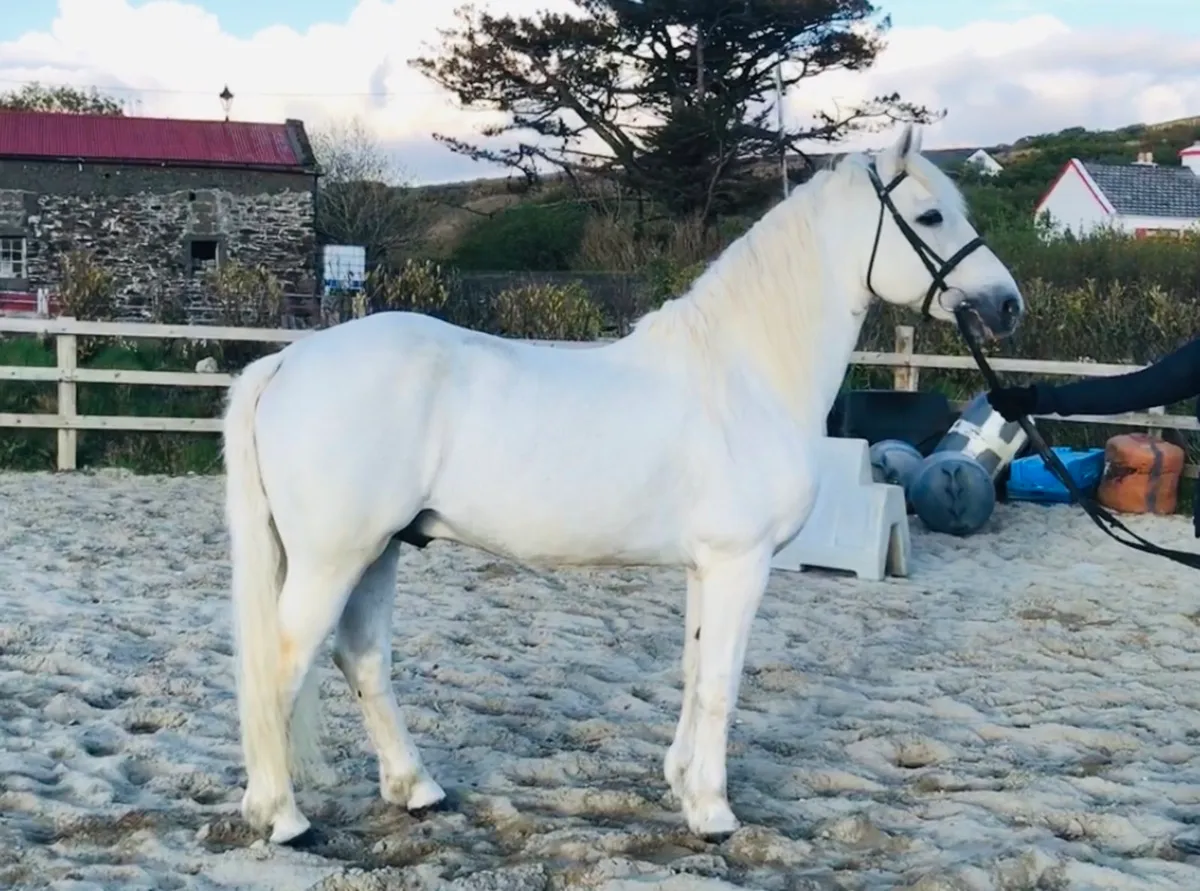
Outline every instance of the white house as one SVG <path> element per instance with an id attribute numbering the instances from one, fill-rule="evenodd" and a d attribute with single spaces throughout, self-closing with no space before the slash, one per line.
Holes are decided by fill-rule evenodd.
<path id="1" fill-rule="evenodd" d="M 978 148 L 966 160 L 964 163 L 976 166 L 985 174 L 994 176 L 1003 170 L 1003 166 L 987 151 L 982 148 Z"/>
<path id="2" fill-rule="evenodd" d="M 985 148 L 964 147 L 945 149 L 929 149 L 923 150 L 922 154 L 943 169 L 951 170 L 957 167 L 970 165 L 976 167 L 984 174 L 994 176 L 1002 170 L 1003 166 Z"/>
<path id="3" fill-rule="evenodd" d="M 1180 166 L 1159 166 L 1144 152 L 1131 164 L 1103 164 L 1071 158 L 1034 209 L 1035 219 L 1047 214 L 1053 230 L 1059 232 L 1069 231 L 1081 236 L 1106 226 L 1139 237 L 1177 233 L 1200 227 L 1200 141 L 1179 152 Z"/>

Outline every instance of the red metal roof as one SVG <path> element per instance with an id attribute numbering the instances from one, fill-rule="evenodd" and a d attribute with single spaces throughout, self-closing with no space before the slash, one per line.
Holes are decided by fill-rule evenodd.
<path id="1" fill-rule="evenodd" d="M 291 168 L 308 167 L 289 134 L 289 124 L 255 123 L 16 111 L 0 111 L 0 157 L 61 158 L 133 163 L 156 163 Z"/>

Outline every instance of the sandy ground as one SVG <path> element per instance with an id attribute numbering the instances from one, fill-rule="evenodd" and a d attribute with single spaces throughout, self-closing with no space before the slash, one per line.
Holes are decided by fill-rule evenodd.
<path id="1" fill-rule="evenodd" d="M 438 545 L 402 558 L 393 679 L 415 736 L 433 773 L 452 794 L 451 808 L 417 819 L 383 805 L 356 704 L 327 657 L 321 663 L 331 759 L 343 778 L 338 788 L 303 793 L 301 802 L 326 836 L 311 852 L 267 848 L 246 832 L 237 813 L 243 778 L 236 736 L 220 479 L 148 478 L 108 472 L 93 475 L 0 475 L 0 888 L 129 889 L 602 889 L 609 891 L 910 888 L 931 891 L 1106 889 L 1200 889 L 1200 861 L 1171 842 L 1200 821 L 1200 605 L 1193 571 L 1115 546 L 1072 507 L 1000 506 L 986 531 L 967 541 L 927 534 L 915 520 L 913 578 L 869 584 L 831 573 L 775 574 L 754 632 L 730 755 L 731 801 L 747 827 L 719 846 L 690 838 L 660 775 L 679 704 L 682 572 L 634 570 L 562 572 L 551 581 L 467 549 Z M 1197 547 L 1182 519 L 1134 518 L 1131 525 L 1163 544 Z"/>

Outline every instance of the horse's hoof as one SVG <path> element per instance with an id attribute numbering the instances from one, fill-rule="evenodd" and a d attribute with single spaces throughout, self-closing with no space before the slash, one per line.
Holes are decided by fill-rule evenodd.
<path id="1" fill-rule="evenodd" d="M 293 809 L 291 813 L 285 815 L 273 823 L 270 838 L 271 844 L 295 846 L 296 841 L 312 831 L 311 825 L 307 819 L 297 811 Z"/>
<path id="2" fill-rule="evenodd" d="M 406 808 L 410 814 L 421 815 L 432 811 L 446 809 L 447 795 L 440 785 L 430 778 L 426 777 L 415 784 L 410 793 L 406 804 Z"/>
<path id="3" fill-rule="evenodd" d="M 686 812 L 689 829 L 694 834 L 707 842 L 718 843 L 725 841 L 740 828 L 740 824 L 727 803 L 718 800 L 699 807 L 687 808 Z"/>
<path id="4" fill-rule="evenodd" d="M 304 851 L 311 850 L 326 843 L 327 839 L 322 831 L 310 825 L 310 826 L 298 835 L 279 843 L 292 849 Z"/>

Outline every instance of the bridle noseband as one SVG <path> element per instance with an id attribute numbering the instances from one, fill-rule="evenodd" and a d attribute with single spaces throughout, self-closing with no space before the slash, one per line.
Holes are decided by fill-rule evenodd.
<path id="1" fill-rule="evenodd" d="M 885 187 L 878 173 L 873 159 L 867 168 L 871 181 L 880 200 L 880 210 L 866 278 L 867 290 L 875 297 L 880 297 L 873 287 L 872 280 L 873 269 L 881 237 L 885 209 L 891 213 L 893 220 L 932 276 L 932 281 L 923 301 L 921 310 L 922 318 L 930 318 L 929 310 L 935 296 L 950 290 L 945 277 L 967 257 L 985 244 L 984 238 L 978 235 L 959 248 L 950 258 L 943 260 L 920 236 L 899 212 L 892 199 L 891 193 L 908 176 L 907 171 L 902 170 Z"/>

